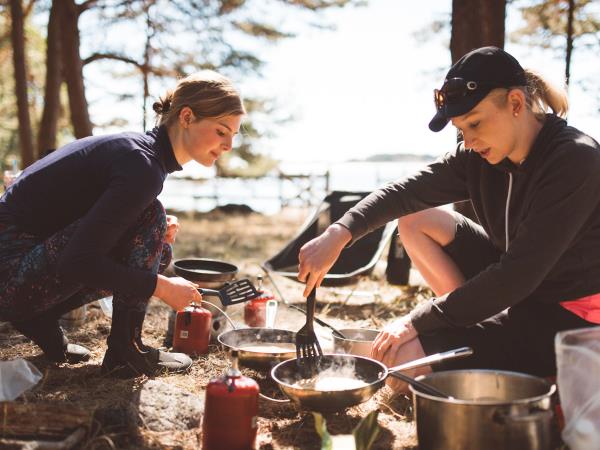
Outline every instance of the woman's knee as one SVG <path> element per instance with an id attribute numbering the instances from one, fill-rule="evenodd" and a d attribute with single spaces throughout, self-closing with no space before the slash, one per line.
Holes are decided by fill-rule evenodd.
<path id="1" fill-rule="evenodd" d="M 403 245 L 410 244 L 411 239 L 417 236 L 425 235 L 432 239 L 443 246 L 448 244 L 454 239 L 456 232 L 456 217 L 453 212 L 437 208 L 432 208 L 404 216 L 398 219 L 398 225 L 399 237 Z"/>

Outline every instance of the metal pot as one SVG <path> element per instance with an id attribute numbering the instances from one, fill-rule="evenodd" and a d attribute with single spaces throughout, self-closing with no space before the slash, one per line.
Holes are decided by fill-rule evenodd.
<path id="1" fill-rule="evenodd" d="M 334 353 L 350 354 L 359 356 L 370 357 L 372 343 L 380 332 L 376 330 L 366 329 L 342 329 L 338 330 L 346 337 L 342 338 L 335 333 L 332 334 L 334 349 Z"/>
<path id="2" fill-rule="evenodd" d="M 447 393 L 454 398 L 446 399 L 425 394 L 410 386 L 413 398 L 419 445 L 420 450 L 492 450 L 496 449 L 537 450 L 550 449 L 553 444 L 552 430 L 553 402 L 552 397 L 556 390 L 556 386 L 539 377 L 513 372 L 486 370 L 457 370 L 437 372 L 418 377 L 417 380 L 424 382 Z"/>

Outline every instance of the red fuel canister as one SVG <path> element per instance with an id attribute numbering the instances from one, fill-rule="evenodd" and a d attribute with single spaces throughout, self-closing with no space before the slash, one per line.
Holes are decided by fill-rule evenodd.
<path id="1" fill-rule="evenodd" d="M 173 350 L 191 355 L 199 355 L 208 353 L 208 349 L 212 320 L 212 316 L 211 312 L 195 303 L 191 303 L 190 305 L 182 310 L 177 312 L 173 342 Z"/>
<path id="2" fill-rule="evenodd" d="M 266 327 L 266 306 L 268 301 L 274 299 L 273 294 L 266 290 L 262 289 L 262 276 L 257 276 L 257 289 L 260 294 L 260 296 L 246 303 L 244 309 L 244 321 L 247 326 L 252 327 Z"/>
<path id="3" fill-rule="evenodd" d="M 237 351 L 232 351 L 232 367 L 221 377 L 210 381 L 206 389 L 205 406 L 202 431 L 202 450 L 249 450 L 254 448 L 257 432 L 259 386 L 253 379 L 243 376 L 238 368 Z"/>

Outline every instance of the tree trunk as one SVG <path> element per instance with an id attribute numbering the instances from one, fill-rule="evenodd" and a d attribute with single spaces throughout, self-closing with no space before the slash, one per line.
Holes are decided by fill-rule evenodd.
<path id="1" fill-rule="evenodd" d="M 150 14 L 150 5 L 147 6 L 146 13 L 146 39 L 144 51 L 144 58 L 142 70 L 143 86 L 143 128 L 141 129 L 146 130 L 147 122 L 147 104 L 150 96 L 149 89 L 149 68 L 151 67 L 152 39 L 154 35 L 154 31 Z"/>
<path id="2" fill-rule="evenodd" d="M 476 48 L 492 45 L 503 49 L 505 38 L 505 30 L 506 0 L 452 0 L 452 26 L 450 46 L 452 62 L 453 64 L 465 54 Z M 471 202 L 468 201 L 454 204 L 455 210 L 473 220 L 477 221 Z"/>
<path id="3" fill-rule="evenodd" d="M 503 49 L 505 37 L 506 0 L 453 0 L 452 7 L 452 27 L 450 47 L 452 60 L 452 64 L 469 51 L 479 47 L 492 45 Z"/>
<path id="4" fill-rule="evenodd" d="M 11 32 L 11 38 L 13 50 L 14 77 L 15 79 L 15 93 L 17 102 L 21 163 L 23 169 L 34 162 L 34 150 L 30 117 L 29 112 L 29 108 L 27 84 L 28 78 L 26 64 L 25 46 L 24 25 L 24 17 L 21 0 L 10 0 L 11 16 L 12 25 Z"/>
<path id="5" fill-rule="evenodd" d="M 91 136 L 93 127 L 89 117 L 88 106 L 85 94 L 85 89 L 83 75 L 83 63 L 80 54 L 80 43 L 78 26 L 79 12 L 78 6 L 74 0 L 60 0 L 63 4 L 61 8 L 61 43 L 63 70 L 63 75 L 67 84 L 70 110 L 71 112 L 71 120 L 75 137 L 79 138 Z"/>
<path id="6" fill-rule="evenodd" d="M 568 0 L 568 14 L 567 21 L 566 40 L 567 38 L 566 47 L 566 52 L 565 77 L 565 81 L 568 89 L 570 77 L 570 68 L 573 48 L 574 32 L 573 24 L 574 20 L 575 0 Z"/>
<path id="7" fill-rule="evenodd" d="M 60 87 L 62 82 L 61 67 L 60 24 L 60 6 L 64 3 L 60 0 L 54 0 L 51 7 L 48 24 L 47 39 L 45 91 L 44 96 L 44 107 L 40 124 L 38 139 L 38 153 L 39 157 L 43 157 L 48 151 L 56 148 L 57 134 L 57 124 L 60 112 Z"/>

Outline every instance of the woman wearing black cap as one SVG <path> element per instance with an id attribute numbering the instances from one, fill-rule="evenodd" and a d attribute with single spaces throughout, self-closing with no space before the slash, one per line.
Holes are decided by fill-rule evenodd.
<path id="1" fill-rule="evenodd" d="M 154 375 L 162 371 L 180 371 L 191 366 L 191 359 L 183 354 L 161 352 L 144 345 L 141 340 L 141 331 L 149 298 L 155 295 L 176 310 L 202 299 L 194 283 L 177 277 L 169 278 L 160 274 L 170 260 L 172 243 L 178 226 L 173 217 L 167 217 L 164 208 L 157 199 L 167 175 L 191 160 L 210 167 L 222 153 L 230 150 L 245 110 L 240 96 L 228 79 L 210 70 L 185 77 L 153 107 L 159 118 L 159 126 L 146 134 L 129 132 L 84 138 L 64 146 L 24 170 L 0 199 L 0 320 L 6 320 L 41 347 L 47 357 L 54 362 L 78 362 L 90 359 L 90 352 L 83 347 L 68 342 L 58 324 L 58 318 L 66 312 L 107 295 L 113 294 L 112 324 L 102 368 L 104 373 L 117 376 Z"/>
<path id="2" fill-rule="evenodd" d="M 524 70 L 511 55 L 493 46 L 474 50 L 460 59 L 449 71 L 441 89 L 434 91 L 437 111 L 428 127 L 439 132 L 450 120 L 463 136 L 457 148 L 418 173 L 373 192 L 318 237 L 301 248 L 299 279 L 306 282 L 306 294 L 321 281 L 344 247 L 392 219 L 399 218 L 399 236 L 412 261 L 437 296 L 388 326 L 374 341 L 372 355 L 390 366 L 432 353 L 466 345 L 476 350 L 474 356 L 418 370 L 417 374 L 439 369 L 482 368 L 522 371 L 541 376 L 555 375 L 554 337 L 557 331 L 600 324 L 600 145 L 562 119 L 567 110 L 566 94 L 532 72 Z M 458 214 L 434 207 L 470 199 L 481 226 Z M 396 389 L 407 388 L 394 382 Z"/>

